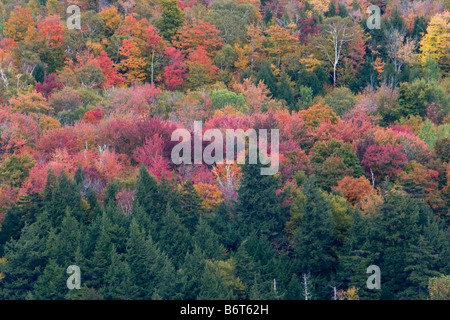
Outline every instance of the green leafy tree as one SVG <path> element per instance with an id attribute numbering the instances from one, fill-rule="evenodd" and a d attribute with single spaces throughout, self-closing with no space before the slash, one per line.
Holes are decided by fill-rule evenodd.
<path id="1" fill-rule="evenodd" d="M 221 31 L 219 35 L 223 39 L 226 44 L 232 44 L 236 42 L 242 42 L 246 40 L 247 32 L 247 27 L 251 22 L 256 22 L 257 16 L 257 8 L 253 5 L 249 3 L 240 3 L 236 1 L 215 1 L 209 6 L 209 10 L 205 18 L 209 22 L 215 25 L 217 29 Z"/>
<path id="2" fill-rule="evenodd" d="M 12 186 L 16 187 L 20 187 L 23 181 L 27 178 L 29 174 L 29 170 L 37 163 L 28 153 L 23 153 L 19 155 L 12 155 L 5 159 L 0 165 L 0 181 L 4 183 L 8 183 Z"/>
<path id="3" fill-rule="evenodd" d="M 160 30 L 159 34 L 163 36 L 165 40 L 171 40 L 176 33 L 178 29 L 184 22 L 184 16 L 183 12 L 179 9 L 176 1 L 172 0 L 163 0 L 161 3 L 162 11 L 162 15 L 160 19 L 156 21 L 156 27 Z"/>
<path id="4" fill-rule="evenodd" d="M 338 88 L 334 88 L 332 92 L 331 92 L 325 96 L 325 104 L 330 106 L 333 111 L 340 116 L 344 115 L 347 112 L 354 108 L 356 103 L 356 99 L 353 95 L 349 88 L 345 87 L 340 87 Z"/>
<path id="5" fill-rule="evenodd" d="M 214 110 L 222 108 L 227 105 L 229 105 L 240 111 L 246 111 L 247 108 L 244 96 L 241 94 L 237 94 L 226 89 L 222 90 L 218 90 L 214 91 L 211 96 L 212 109 Z"/>

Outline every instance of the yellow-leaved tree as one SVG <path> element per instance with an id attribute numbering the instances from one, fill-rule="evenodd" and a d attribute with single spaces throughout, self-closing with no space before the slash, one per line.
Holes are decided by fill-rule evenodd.
<path id="1" fill-rule="evenodd" d="M 428 26 L 427 25 L 426 33 L 420 41 L 421 59 L 422 63 L 425 64 L 428 56 L 437 61 L 439 67 L 444 75 L 448 75 L 450 68 L 450 52 L 449 48 L 450 38 L 450 11 L 446 11 L 442 13 L 437 14 L 432 17 Z"/>
<path id="2" fill-rule="evenodd" d="M 14 97 L 9 100 L 10 107 L 13 112 L 18 112 L 35 115 L 40 114 L 45 114 L 54 109 L 50 106 L 49 106 L 45 98 L 35 90 L 31 92 L 23 94 L 24 93 L 18 93 L 17 97 Z"/>

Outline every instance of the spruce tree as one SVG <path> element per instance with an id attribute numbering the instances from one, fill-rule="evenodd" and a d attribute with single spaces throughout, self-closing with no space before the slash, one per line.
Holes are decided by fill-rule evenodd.
<path id="1" fill-rule="evenodd" d="M 343 248 L 339 255 L 339 264 L 337 274 L 337 279 L 340 284 L 339 288 L 345 290 L 351 287 L 359 288 L 358 294 L 361 300 L 375 300 L 380 298 L 380 290 L 368 289 L 365 282 L 368 280 L 367 267 L 374 264 L 380 254 L 369 249 L 366 240 L 366 239 L 373 225 L 373 221 L 374 217 L 368 216 L 362 216 L 356 211 L 352 211 L 351 216 L 352 224 L 347 237 L 344 242 Z"/>
<path id="2" fill-rule="evenodd" d="M 294 246 L 296 250 L 298 269 L 298 274 L 306 274 L 310 273 L 316 284 L 315 291 L 315 296 L 319 299 L 328 299 L 328 282 L 336 271 L 337 263 L 337 258 L 333 250 L 333 240 L 331 235 L 333 226 L 331 218 L 332 212 L 331 205 L 328 198 L 324 196 L 322 191 L 315 185 L 311 178 L 305 187 L 304 193 L 307 197 L 304 214 L 300 225 L 295 233 L 295 241 Z"/>
<path id="3" fill-rule="evenodd" d="M 65 216 L 66 208 L 69 207 L 73 216 L 81 223 L 86 223 L 87 219 L 82 208 L 82 199 L 79 185 L 70 179 L 65 172 L 61 173 L 58 177 L 54 177 L 50 171 L 48 176 L 46 185 L 44 189 L 45 205 L 52 222 L 52 226 L 56 227 L 60 225 L 62 220 Z"/>
<path id="4" fill-rule="evenodd" d="M 420 232 L 419 219 L 420 212 L 418 204 L 412 197 L 391 191 L 386 194 L 384 202 L 380 209 L 380 213 L 374 220 L 374 227 L 369 235 L 368 249 L 379 254 L 379 260 L 374 262 L 382 269 L 383 280 L 381 288 L 382 299 L 398 299 L 397 294 L 407 289 L 412 284 L 408 280 L 408 274 L 405 270 L 409 264 L 408 257 L 414 245 L 418 241 Z"/>
<path id="5" fill-rule="evenodd" d="M 242 167 L 243 175 L 241 179 L 238 194 L 235 219 L 235 224 L 241 238 L 242 239 L 248 236 L 251 232 L 255 231 L 259 234 L 275 236 L 281 233 L 287 217 L 283 209 L 282 204 L 285 194 L 276 194 L 281 185 L 281 177 L 273 175 L 261 175 L 260 171 L 262 164 L 247 164 Z"/>
<path id="6" fill-rule="evenodd" d="M 256 273 L 256 268 L 255 263 L 253 259 L 245 248 L 245 244 L 241 244 L 235 253 L 233 259 L 236 265 L 235 272 L 236 276 L 240 279 L 247 288 L 247 289 L 251 287 L 254 282 L 254 278 Z"/>
<path id="7" fill-rule="evenodd" d="M 195 232 L 192 239 L 194 245 L 198 246 L 203 252 L 207 259 L 222 260 L 225 256 L 225 248 L 221 244 L 218 237 L 212 229 L 204 219 L 201 216 L 196 227 Z"/>
<path id="8" fill-rule="evenodd" d="M 192 181 L 188 181 L 184 183 L 181 195 L 181 204 L 180 217 L 184 225 L 193 233 L 198 221 L 200 213 L 201 207 L 201 200 L 194 188 Z"/>
<path id="9" fill-rule="evenodd" d="M 131 275 L 131 271 L 130 267 L 126 261 L 124 261 L 122 255 L 118 254 L 114 246 L 111 247 L 110 258 L 111 262 L 107 269 L 104 278 L 104 284 L 101 291 L 105 298 L 109 300 L 131 300 L 139 298 L 135 295 L 136 291 L 136 285 L 132 281 Z"/>
<path id="10" fill-rule="evenodd" d="M 79 185 L 82 186 L 85 180 L 85 175 L 83 170 L 80 164 L 79 164 L 75 173 L 74 178 L 75 182 Z"/>
<path id="11" fill-rule="evenodd" d="M 428 279 L 432 277 L 439 276 L 440 272 L 434 270 L 437 258 L 433 251 L 433 249 L 430 244 L 425 238 L 424 236 L 420 235 L 416 244 L 411 245 L 407 258 L 407 265 L 404 270 L 407 274 L 407 278 L 412 285 L 399 294 L 401 298 L 408 298 L 424 300 L 428 298 L 429 294 L 427 290 L 428 283 Z"/>
<path id="12" fill-rule="evenodd" d="M 181 299 L 186 300 L 192 300 L 197 299 L 199 292 L 201 279 L 206 266 L 205 258 L 204 255 L 199 247 L 194 245 L 193 251 L 187 253 L 184 259 L 183 265 L 179 269 L 178 276 L 181 280 L 180 292 L 181 294 Z"/>
<path id="13" fill-rule="evenodd" d="M 155 213 L 157 204 L 155 199 L 157 194 L 157 181 L 155 177 L 150 174 L 144 164 L 141 164 L 137 181 L 135 194 L 135 198 L 133 206 L 135 207 L 139 206 L 143 208 L 147 213 L 147 214 L 151 215 Z"/>
<path id="14" fill-rule="evenodd" d="M 125 257 L 125 259 L 131 269 L 131 280 L 135 287 L 135 291 L 133 295 L 138 299 L 150 299 L 153 293 L 153 289 L 156 284 L 155 277 L 156 279 L 158 270 L 156 269 L 158 256 L 156 254 L 153 243 L 145 240 L 145 236 L 134 219 L 133 219 L 130 226 L 130 234 L 127 243 L 127 247 Z"/>
<path id="15" fill-rule="evenodd" d="M 256 81 L 256 83 L 258 83 L 262 80 L 269 89 L 273 97 L 277 94 L 278 87 L 277 89 L 277 82 L 276 78 L 273 73 L 269 62 L 266 61 L 262 63 L 260 68 L 257 74 Z"/>
<path id="16" fill-rule="evenodd" d="M 200 280 L 199 287 L 199 293 L 197 297 L 198 300 L 229 300 L 234 298 L 230 291 L 222 277 L 221 278 L 220 273 L 216 265 L 209 261 L 206 261 L 205 269 Z"/>
<path id="17" fill-rule="evenodd" d="M 188 230 L 181 222 L 179 215 L 175 212 L 174 212 L 169 204 L 165 213 L 162 218 L 159 239 L 159 244 L 162 250 L 166 252 L 172 260 L 175 266 L 178 267 L 182 264 L 186 254 L 192 247 L 190 234 Z"/>
<path id="18" fill-rule="evenodd" d="M 290 110 L 295 110 L 295 104 L 293 92 L 291 86 L 289 82 L 289 77 L 286 73 L 282 73 L 280 81 L 280 85 L 278 87 L 276 97 L 278 99 L 283 99 L 287 102 L 286 103 Z"/>
<path id="19" fill-rule="evenodd" d="M 150 249 L 150 260 L 155 262 L 153 266 L 151 267 L 158 271 L 154 280 L 156 283 L 153 290 L 152 299 L 159 298 L 166 300 L 177 300 L 183 297 L 181 289 L 182 285 L 182 281 L 178 275 L 172 262 L 170 258 L 166 253 L 162 252 L 154 243 L 150 237 L 147 241 L 149 242 L 148 245 Z"/>
<path id="20" fill-rule="evenodd" d="M 45 242 L 49 232 L 49 218 L 47 213 L 43 212 L 33 224 L 24 226 L 21 232 L 20 238 L 6 243 L 5 248 L 5 256 L 7 260 L 5 264 L 0 264 L 0 273 L 3 273 L 2 286 L 0 286 L 0 299 L 22 300 L 26 298 L 27 294 L 31 292 L 34 284 L 42 273 L 47 263 L 46 247 Z"/>
<path id="21" fill-rule="evenodd" d="M 87 223 L 91 223 L 95 217 L 100 216 L 101 216 L 102 212 L 102 210 L 97 197 L 97 193 L 90 187 L 89 186 L 86 192 L 86 198 L 88 205 L 89 203 L 89 208 L 87 214 Z"/>
<path id="22" fill-rule="evenodd" d="M 55 239 L 57 241 L 51 246 L 54 246 L 53 251 L 51 248 L 53 254 L 52 256 L 60 266 L 68 266 L 74 263 L 75 258 L 75 254 L 77 250 L 81 243 L 82 233 L 79 222 L 72 216 L 70 210 L 66 209 L 66 214 L 62 222 Z"/>
<path id="23" fill-rule="evenodd" d="M 40 300 L 63 300 L 68 290 L 66 281 L 68 277 L 65 267 L 58 264 L 55 259 L 50 259 L 47 264 L 42 273 L 34 284 L 33 289 L 33 299 Z"/>
<path id="24" fill-rule="evenodd" d="M 115 203 L 115 199 L 116 195 L 119 190 L 119 186 L 117 182 L 118 181 L 111 181 L 106 188 L 106 190 L 104 200 L 104 206 L 106 207 L 109 205 L 114 205 Z"/>
<path id="25" fill-rule="evenodd" d="M 112 248 L 111 237 L 107 230 L 108 226 L 108 222 L 110 223 L 104 214 L 101 228 L 98 236 L 95 240 L 95 247 L 92 254 L 91 258 L 89 260 L 89 267 L 85 275 L 86 281 L 88 287 L 99 288 L 104 284 L 104 277 L 108 271 L 108 267 L 111 263 L 111 252 Z M 113 251 L 116 251 L 115 247 Z"/>
<path id="26" fill-rule="evenodd" d="M 43 211 L 43 203 L 41 195 L 36 192 L 31 192 L 31 193 L 21 196 L 15 204 L 14 206 L 8 209 L 5 218 L 1 221 L 0 236 L 0 258 L 4 253 L 4 244 L 12 239 L 16 240 L 19 238 L 21 231 L 25 224 L 31 224 L 35 222 L 37 216 Z"/>
<path id="27" fill-rule="evenodd" d="M 302 295 L 303 293 L 302 286 L 298 277 L 296 274 L 293 274 L 288 284 L 285 296 L 286 300 L 300 300 L 303 298 Z"/>

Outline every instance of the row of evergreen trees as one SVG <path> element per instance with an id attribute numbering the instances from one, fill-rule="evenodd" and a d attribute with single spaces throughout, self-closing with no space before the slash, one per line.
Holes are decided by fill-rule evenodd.
<path id="1" fill-rule="evenodd" d="M 303 180 L 302 192 L 280 191 L 280 177 L 259 175 L 260 165 L 245 165 L 237 200 L 233 203 L 222 202 L 214 214 L 201 215 L 201 202 L 190 181 L 180 187 L 173 181 L 162 178 L 160 183 L 142 166 L 137 181 L 132 215 L 125 215 L 115 201 L 119 186 L 113 182 L 107 187 L 101 204 L 92 188 L 81 193 L 84 177 L 80 168 L 73 181 L 64 174 L 57 176 L 50 172 L 44 192 L 28 194 L 8 211 L 0 232 L 0 256 L 6 257 L 6 262 L 0 264 L 0 299 L 299 299 L 305 299 L 305 288 L 310 299 L 332 299 L 334 290 L 346 290 L 355 286 L 361 299 L 424 299 L 428 297 L 427 284 L 430 277 L 450 273 L 449 238 L 442 223 L 434 218 L 428 206 L 406 194 L 385 191 L 384 202 L 377 214 L 364 216 L 348 204 L 339 193 L 323 193 L 312 178 Z M 69 290 L 66 285 L 67 278 L 66 267 L 77 264 L 81 271 L 81 290 Z M 381 290 L 367 289 L 367 267 L 374 264 L 381 268 Z"/>

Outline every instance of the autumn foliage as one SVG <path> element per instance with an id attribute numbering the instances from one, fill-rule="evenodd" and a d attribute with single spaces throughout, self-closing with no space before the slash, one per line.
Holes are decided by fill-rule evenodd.
<path id="1" fill-rule="evenodd" d="M 135 1 L 74 1 L 81 9 L 81 30 L 68 28 L 62 1 L 40 1 L 0 2 L 0 264 L 6 266 L 5 279 L 0 273 L 0 299 L 14 291 L 10 279 L 25 279 L 19 271 L 23 256 L 35 279 L 27 293 L 16 293 L 19 298 L 85 298 L 206 299 L 304 299 L 309 287 L 314 297 L 330 299 L 333 287 L 336 299 L 406 299 L 427 297 L 426 280 L 436 273 L 449 273 L 447 252 L 450 217 L 450 158 L 449 39 L 450 15 L 447 1 L 380 1 L 382 30 L 366 28 L 368 1 L 189 0 Z M 237 163 L 237 151 L 231 148 L 232 160 L 190 164 L 174 162 L 172 152 L 179 142 L 172 139 L 176 129 L 186 129 L 190 148 L 205 151 L 210 141 L 194 142 L 194 121 L 200 121 L 204 132 L 238 130 L 245 133 L 279 130 L 278 152 L 268 151 L 280 163 L 276 175 L 259 175 L 261 164 Z M 85 287 L 76 295 L 64 291 L 50 296 L 46 287 L 63 264 L 72 263 L 85 253 L 88 257 Z M 365 264 L 379 264 L 388 269 L 397 254 L 402 257 L 388 275 L 401 277 L 401 281 L 386 279 L 386 292 L 365 290 Z M 62 233 L 80 229 L 77 242 L 58 245 Z M 28 259 L 40 245 L 47 250 L 35 262 Z M 217 150 L 227 151 L 228 141 L 218 139 Z M 105 274 L 120 282 L 120 289 L 102 278 Z M 42 237 L 27 243 L 39 226 Z M 148 277 L 135 286 L 139 270 Z M 36 217 L 49 219 L 47 231 Z M 397 289 L 406 282 L 408 290 Z M 62 259 L 51 258 L 56 251 Z"/>

